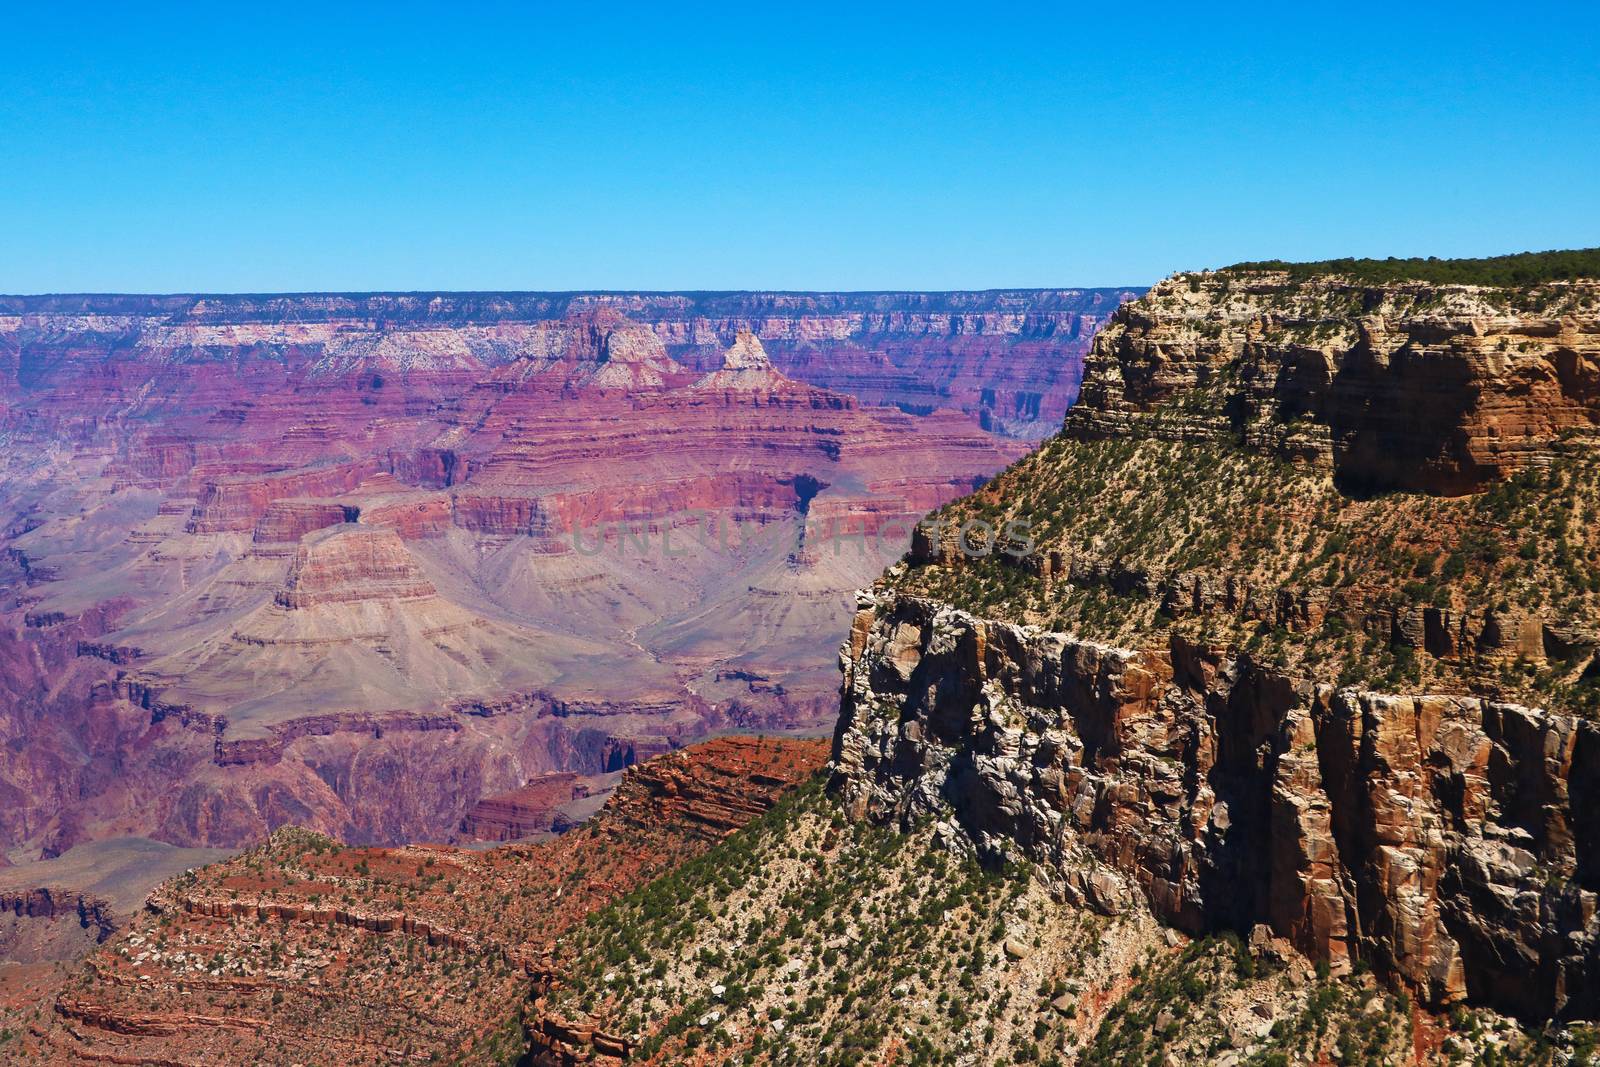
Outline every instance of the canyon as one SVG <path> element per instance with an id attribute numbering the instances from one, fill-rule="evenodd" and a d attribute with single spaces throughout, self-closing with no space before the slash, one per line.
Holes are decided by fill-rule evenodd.
<path id="1" fill-rule="evenodd" d="M 1176 275 L 1113 313 L 1085 357 L 1082 394 L 1054 435 L 966 491 L 917 497 L 932 514 L 907 529 L 892 563 L 856 593 L 836 650 L 831 740 L 607 731 L 581 763 L 482 783 L 452 832 L 493 846 L 346 844 L 290 826 L 240 856 L 172 876 L 126 916 L 103 923 L 89 896 L 15 891 L 0 900 L 93 944 L 81 964 L 0 985 L 0 1018 L 13 1050 L 46 1062 L 297 1062 L 334 1048 L 342 1062 L 591 1063 L 1281 1064 L 1586 1061 L 1600 1040 L 1599 820 L 1600 715 L 1600 283 L 1564 277 L 1505 284 L 1362 277 L 1360 264 L 1251 265 Z M 525 666 L 515 615 L 483 613 L 463 624 L 432 539 L 459 537 L 457 523 L 513 522 L 548 556 L 565 559 L 551 516 L 608 519 L 601 501 L 506 490 L 534 459 L 487 461 L 466 450 L 406 461 L 452 500 L 428 538 L 367 517 L 373 504 L 341 494 L 254 505 L 255 489 L 201 491 L 177 522 L 234 529 L 271 551 L 275 576 L 228 625 L 246 671 L 285 674 L 278 645 L 316 648 L 327 629 L 377 634 L 418 684 L 450 689 L 453 666 Z M 29 652 L 58 671 L 121 672 L 99 699 L 201 726 L 229 769 L 286 765 L 339 730 L 244 699 L 213 721 L 204 703 L 228 686 L 205 640 L 160 654 L 165 628 L 117 629 L 119 606 L 78 614 L 39 600 Z M 715 365 L 662 364 L 652 343 L 610 314 L 628 391 L 804 392 L 778 371 L 753 332 L 736 332 Z M 567 726 L 597 705 L 471 696 L 443 711 L 349 711 L 374 742 L 449 731 L 441 722 L 522 716 Z M 880 525 L 902 516 L 869 503 L 823 508 L 833 483 L 814 472 L 746 508 L 806 502 L 787 565 L 816 559 L 815 521 L 845 513 Z M 758 726 L 812 723 L 774 717 L 748 661 L 722 673 Z M 969 412 L 916 416 L 920 431 L 958 425 L 1005 443 Z M 326 687 L 365 669 L 347 659 L 309 668 L 304 685 Z M 24 549 L 12 563 L 36 589 L 64 579 Z"/>
<path id="2" fill-rule="evenodd" d="M 155 841 L 182 847 L 242 847 L 291 822 L 355 843 L 460 839 L 480 828 L 492 838 L 554 821 L 554 812 L 518 809 L 517 791 L 553 772 L 594 779 L 702 736 L 731 729 L 826 730 L 833 704 L 832 650 L 848 620 L 850 592 L 900 553 L 917 518 L 1016 459 L 1071 403 L 1087 342 L 1129 290 L 1053 290 L 938 294 L 463 294 L 0 297 L 0 740 L 0 854 L 22 865 L 98 840 Z"/>

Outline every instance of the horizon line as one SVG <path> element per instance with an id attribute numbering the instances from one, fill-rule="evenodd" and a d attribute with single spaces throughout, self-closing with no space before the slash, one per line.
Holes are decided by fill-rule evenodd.
<path id="1" fill-rule="evenodd" d="M 444 288 L 355 290 L 351 289 L 249 290 L 227 291 L 181 290 L 160 292 L 124 290 L 20 292 L 0 293 L 0 300 L 124 298 L 167 299 L 194 298 L 279 298 L 325 296 L 342 297 L 493 296 L 699 296 L 718 295 L 853 296 L 981 294 L 1148 290 L 1154 283 L 1110 285 L 1002 286 L 971 288 L 924 288 L 904 287 L 836 289 L 814 288 L 583 288 L 557 289 L 454 289 Z"/>

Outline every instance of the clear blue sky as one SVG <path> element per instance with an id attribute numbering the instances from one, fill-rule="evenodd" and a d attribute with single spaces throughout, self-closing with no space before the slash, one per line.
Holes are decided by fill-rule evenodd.
<path id="1" fill-rule="evenodd" d="M 1281 3 L 1249 10 L 1224 4 L 688 5 L 259 6 L 263 13 L 237 13 L 224 4 L 13 5 L 0 22 L 0 292 L 618 288 L 950 288 L 1147 283 L 1173 270 L 1268 257 L 1411 254 L 1459 255 L 1600 244 L 1600 5 L 1390 3 Z"/>

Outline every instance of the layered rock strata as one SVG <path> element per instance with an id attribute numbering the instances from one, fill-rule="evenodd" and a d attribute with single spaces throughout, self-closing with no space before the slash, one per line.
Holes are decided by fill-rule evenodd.
<path id="1" fill-rule="evenodd" d="M 569 829 L 572 823 L 561 811 L 563 806 L 589 795 L 590 787 L 571 772 L 553 772 L 536 778 L 515 790 L 479 800 L 468 814 L 462 830 L 471 839 L 489 841 L 512 841 L 542 833 Z"/>
<path id="2" fill-rule="evenodd" d="M 1432 1007 L 1470 999 L 1530 1018 L 1591 1013 L 1600 1003 L 1600 882 L 1589 858 L 1600 838 L 1591 795 L 1600 784 L 1600 731 L 1592 721 L 1471 697 L 1390 694 L 1307 683 L 1237 653 L 1174 641 L 1165 649 L 1121 649 L 1047 631 L 989 621 L 928 601 L 889 595 L 864 601 L 843 656 L 844 698 L 834 756 L 835 785 L 855 814 L 911 822 L 928 815 L 950 820 L 949 839 L 995 858 L 1011 852 L 1041 861 L 1066 895 L 1112 915 L 1136 905 L 1191 933 L 1264 924 L 1341 971 L 1361 959 L 1396 978 Z"/>
<path id="3" fill-rule="evenodd" d="M 1096 340 L 1082 386 L 1083 402 L 1067 421 L 1067 432 L 1081 438 L 1141 434 L 1187 440 L 1243 439 L 1251 447 L 1328 466 L 1343 485 L 1361 492 L 1401 489 L 1440 494 L 1469 493 L 1551 456 L 1551 443 L 1566 436 L 1596 437 L 1600 427 L 1600 281 L 1579 281 L 1526 290 L 1419 282 L 1378 286 L 1335 276 L 1293 281 L 1280 272 L 1232 271 L 1181 274 L 1163 282 L 1117 316 Z"/>
<path id="4" fill-rule="evenodd" d="M 291 822 L 358 842 L 451 838 L 475 804 L 549 772 L 600 774 L 725 728 L 818 728 L 831 712 L 831 659 L 854 589 L 902 551 L 911 523 L 1020 456 L 1037 423 L 1013 420 L 1007 390 L 1038 393 L 1062 408 L 1082 350 L 1119 293 L 791 295 L 775 294 L 0 298 L 0 349 L 16 356 L 0 387 L 0 655 L 17 668 L 0 686 L 0 740 L 20 739 L 0 779 L 0 847 L 32 855 L 106 837 L 144 836 L 184 845 L 239 846 Z M 829 355 L 883 372 L 866 399 L 786 375 L 789 357 L 811 359 L 819 380 L 863 380 Z M 898 402 L 915 385 L 926 402 Z"/>
<path id="5" fill-rule="evenodd" d="M 610 901 L 696 855 L 773 804 L 779 794 L 814 774 L 827 756 L 824 742 L 727 736 L 629 769 L 600 815 L 553 842 L 475 850 L 433 846 L 353 849 L 299 829 L 284 828 L 256 850 L 169 881 L 155 892 L 128 928 L 110 939 L 56 992 L 51 1019 L 24 1031 L 7 1051 L 38 1063 L 288 1064 L 318 1062 L 515 1062 L 527 1053 L 530 1038 L 548 1049 L 569 1038 L 599 1047 L 606 1037 L 542 1013 L 540 996 L 554 979 L 547 962 L 556 938 Z"/>
<path id="6" fill-rule="evenodd" d="M 31 383 L 92 350 L 105 339 L 135 340 L 142 347 L 227 356 L 241 348 L 314 353 L 336 374 L 379 361 L 396 370 L 436 369 L 453 373 L 532 352 L 545 355 L 577 347 L 550 325 L 575 314 L 606 308 L 648 325 L 672 358 L 701 373 L 719 370 L 721 353 L 746 332 L 764 345 L 780 372 L 801 381 L 916 413 L 948 406 L 982 419 L 995 429 L 1035 438 L 1054 429 L 1076 394 L 1083 356 L 1099 326 L 1139 288 L 1106 288 L 932 293 L 523 293 L 320 295 L 269 297 L 225 296 L 0 297 L 0 355 L 11 352 L 13 371 L 0 382 Z M 186 442 L 170 441 L 147 454 L 151 470 L 193 461 Z M 79 353 L 64 352 L 62 341 L 87 337 L 90 343 Z"/>
<path id="7" fill-rule="evenodd" d="M 1082 397 L 1056 437 L 971 497 L 951 505 L 864 602 L 844 651 L 844 709 L 835 745 L 835 786 L 857 814 L 904 823 L 932 815 L 955 847 L 1040 860 L 1062 894 L 1109 913 L 1144 908 L 1189 933 L 1266 928 L 1339 972 L 1366 963 L 1430 1008 L 1479 1003 L 1531 1020 L 1600 1016 L 1600 877 L 1590 859 L 1600 828 L 1591 810 L 1600 774 L 1596 641 L 1590 630 L 1600 584 L 1593 518 L 1600 503 L 1600 282 L 1561 281 L 1511 288 L 1417 282 L 1373 283 L 1331 273 L 1231 269 L 1174 276 L 1116 313 L 1088 355 Z"/>

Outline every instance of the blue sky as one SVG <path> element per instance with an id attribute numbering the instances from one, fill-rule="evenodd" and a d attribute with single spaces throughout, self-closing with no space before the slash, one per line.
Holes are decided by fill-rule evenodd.
<path id="1" fill-rule="evenodd" d="M 849 5 L 259 5 L 256 13 L 150 3 L 7 11 L 0 96 L 0 292 L 647 288 L 956 288 L 1147 283 L 1171 271 L 1253 258 L 1486 253 L 1600 243 L 1600 5 L 1388 4 L 1376 5 Z"/>

